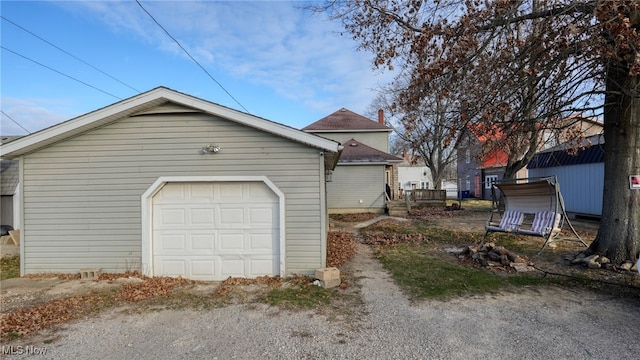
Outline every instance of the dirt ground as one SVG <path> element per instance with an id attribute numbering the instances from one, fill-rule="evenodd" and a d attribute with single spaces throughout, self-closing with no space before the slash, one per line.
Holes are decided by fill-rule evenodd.
<path id="1" fill-rule="evenodd" d="M 43 278 L 19 278 L 0 281 L 0 305 L 3 313 L 23 308 L 27 308 L 54 300 L 90 292 L 94 290 L 114 289 L 126 283 L 140 280 L 133 278 L 123 278 L 97 281 L 91 280 L 73 280 L 41 277 Z M 440 227 L 472 232 L 482 233 L 489 214 L 485 212 L 464 210 L 454 211 L 445 211 L 441 209 L 426 209 L 414 213 L 409 217 L 425 219 L 431 223 Z M 544 256 L 534 257 L 533 261 L 542 268 L 554 273 L 573 274 L 586 272 L 584 268 L 573 266 L 568 266 L 564 257 L 568 254 L 574 254 L 585 248 L 576 243 L 563 243 L 556 249 L 545 250 Z M 349 215 L 340 220 L 332 219 L 331 224 L 331 230 L 355 231 L 379 219 L 378 215 L 368 214 Z M 631 279 L 639 277 L 637 273 L 621 273 L 605 270 L 589 270 L 589 276 L 603 280 L 619 283 L 627 283 L 631 280 L 640 283 L 640 279 Z M 585 241 L 589 243 L 594 239 L 598 229 L 598 223 L 593 221 L 573 220 L 572 224 Z M 522 241 L 536 242 L 542 247 L 543 240 L 523 237 Z M 213 282 L 205 286 L 209 292 L 219 286 L 219 282 Z M 410 221 L 411 219 L 393 218 L 399 221 Z"/>
<path id="2" fill-rule="evenodd" d="M 45 358 L 85 359 L 90 358 L 113 359 L 202 358 L 308 359 L 361 358 L 394 359 L 530 359 L 571 358 L 625 359 L 637 357 L 640 352 L 637 336 L 637 325 L 640 320 L 639 299 L 621 298 L 615 294 L 595 292 L 580 288 L 548 287 L 525 288 L 517 292 L 455 298 L 448 301 L 411 302 L 393 281 L 390 275 L 374 257 L 372 247 L 358 243 L 356 255 L 346 264 L 345 269 L 358 284 L 352 288 L 361 294 L 361 302 L 353 306 L 361 310 L 335 320 L 314 310 L 299 312 L 282 311 L 265 305 L 243 304 L 203 311 L 187 310 L 171 310 L 131 313 L 116 309 L 70 323 L 54 333 L 46 333 L 14 343 L 36 346 L 47 351 Z M 119 286 L 115 281 L 111 283 L 34 279 L 17 279 L 13 285 L 2 289 L 29 300 L 33 296 L 60 296 L 101 286 Z M 443 226 L 481 232 L 486 220 L 483 214 L 443 214 L 437 221 Z M 334 229 L 354 230 L 374 220 L 363 218 L 350 222 L 335 222 Z M 569 251 L 559 247 L 548 253 L 549 262 Z M 586 223 L 578 230 L 595 234 L 595 228 Z M 27 289 L 19 280 L 28 280 L 32 290 Z"/>

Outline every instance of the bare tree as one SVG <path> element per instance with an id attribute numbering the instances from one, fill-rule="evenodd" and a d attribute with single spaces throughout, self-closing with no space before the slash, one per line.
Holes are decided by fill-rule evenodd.
<path id="1" fill-rule="evenodd" d="M 442 181 L 446 179 L 450 168 L 456 159 L 456 149 L 461 139 L 463 125 L 461 125 L 460 105 L 450 92 L 443 91 L 439 93 L 433 92 L 429 95 L 423 97 L 421 103 L 406 103 L 402 100 L 406 91 L 403 91 L 394 103 L 394 111 L 400 111 L 398 135 L 409 144 L 411 151 L 419 157 L 430 170 L 435 189 L 440 189 Z M 444 79 L 438 79 L 441 83 Z"/>
<path id="2" fill-rule="evenodd" d="M 327 1 L 322 9 L 341 21 L 361 47 L 374 53 L 374 66 L 410 68 L 411 77 L 404 98 L 404 102 L 418 104 L 437 87 L 434 80 L 445 76 L 452 82 L 465 84 L 467 100 L 460 99 L 463 119 L 497 127 L 509 141 L 518 141 L 508 147 L 511 158 L 506 172 L 525 166 L 539 147 L 539 131 L 557 126 L 558 120 L 576 112 L 591 116 L 604 115 L 605 143 L 605 180 L 602 219 L 599 233 L 587 252 L 609 257 L 615 263 L 637 258 L 640 247 L 640 191 L 630 189 L 628 176 L 640 173 L 640 2 L 633 0 L 444 0 L 421 1 L 414 0 L 356 0 L 348 2 Z"/>
<path id="3" fill-rule="evenodd" d="M 440 189 L 442 181 L 450 177 L 451 168 L 456 159 L 455 149 L 460 140 L 461 128 L 458 123 L 461 118 L 459 105 L 453 97 L 433 93 L 429 96 L 424 97 L 420 103 L 406 104 L 403 100 L 407 90 L 405 85 L 407 82 L 401 73 L 393 83 L 382 89 L 372 103 L 371 108 L 383 108 L 387 114 L 387 123 L 395 129 L 395 145 L 400 151 L 409 153 L 413 165 L 420 163 L 429 168 L 434 189 Z"/>

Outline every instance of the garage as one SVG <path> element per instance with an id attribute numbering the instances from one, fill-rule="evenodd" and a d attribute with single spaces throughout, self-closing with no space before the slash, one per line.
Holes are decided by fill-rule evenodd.
<path id="1" fill-rule="evenodd" d="M 15 209 L 21 215 L 16 224 L 21 230 L 21 275 L 47 272 L 74 273 L 83 268 L 97 268 L 105 274 L 138 271 L 147 276 L 178 276 L 201 280 L 225 279 L 230 276 L 251 278 L 264 275 L 312 274 L 326 265 L 327 222 L 326 189 L 327 174 L 335 169 L 342 147 L 340 143 L 166 88 L 159 87 L 0 146 L 0 158 L 18 161 L 20 170 Z"/>
<path id="2" fill-rule="evenodd" d="M 255 277 L 265 275 L 279 275 L 279 236 L 279 196 L 262 181 L 238 182 L 168 182 L 152 197 L 152 251 L 153 273 L 157 276 L 181 276 L 196 280 L 223 280 L 229 277 Z"/>

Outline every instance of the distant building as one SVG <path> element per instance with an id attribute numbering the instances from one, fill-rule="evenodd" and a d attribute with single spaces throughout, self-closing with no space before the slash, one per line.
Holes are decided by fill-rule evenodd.
<path id="1" fill-rule="evenodd" d="M 503 179 L 505 170 L 509 157 L 508 146 L 496 146 L 496 143 L 507 143 L 505 136 L 500 130 L 485 124 L 469 124 L 463 131 L 463 138 L 457 150 L 457 170 L 460 189 L 466 196 L 483 199 L 491 199 L 491 186 L 492 182 Z M 540 151 L 557 146 L 577 137 L 587 137 L 602 133 L 603 129 L 602 121 L 578 115 L 572 115 L 549 124 L 548 128 L 541 132 L 540 144 L 538 148 Z M 517 179 L 532 176 L 526 167 L 516 173 Z M 493 143 L 492 151 L 486 151 L 486 145 Z"/>
<path id="2" fill-rule="evenodd" d="M 391 198 L 397 198 L 398 192 L 395 185 L 398 180 L 397 164 L 402 162 L 401 158 L 389 154 L 389 136 L 392 129 L 384 124 L 384 115 L 380 110 L 377 122 L 344 108 L 335 112 L 307 126 L 301 130 L 339 142 L 344 146 L 336 167 L 331 176 L 331 181 L 327 183 L 327 204 L 329 213 L 384 212 L 386 207 L 385 202 L 387 194 Z"/>
<path id="3" fill-rule="evenodd" d="M 398 173 L 398 190 L 399 194 L 404 194 L 406 191 L 416 189 L 435 189 L 436 185 L 433 181 L 431 170 L 426 165 L 423 160 L 405 151 L 402 153 L 403 162 L 397 165 Z M 447 198 L 457 198 L 457 182 L 454 178 L 453 180 L 443 180 L 440 185 L 440 189 L 447 190 Z"/>

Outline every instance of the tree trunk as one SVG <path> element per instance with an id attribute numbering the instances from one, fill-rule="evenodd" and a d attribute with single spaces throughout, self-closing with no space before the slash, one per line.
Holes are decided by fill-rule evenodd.
<path id="1" fill-rule="evenodd" d="M 443 171 L 444 170 L 440 169 L 434 173 L 433 171 L 432 174 L 432 178 L 434 189 L 439 190 L 441 189 L 441 187 L 443 176 Z"/>
<path id="2" fill-rule="evenodd" d="M 630 190 L 630 175 L 640 175 L 640 76 L 629 76 L 626 70 L 612 67 L 608 69 L 607 94 L 605 101 L 604 126 L 605 147 L 604 180 L 603 202 L 601 223 L 596 238 L 587 251 L 588 254 L 597 254 L 608 257 L 615 264 L 619 264 L 627 260 L 635 260 L 639 257 L 640 245 L 640 189 Z"/>

